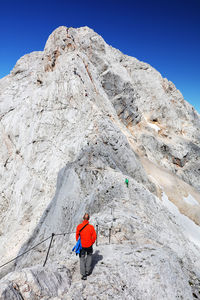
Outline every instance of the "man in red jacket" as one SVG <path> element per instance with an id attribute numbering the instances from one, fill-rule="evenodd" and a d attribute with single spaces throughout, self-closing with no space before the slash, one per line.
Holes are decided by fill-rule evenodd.
<path id="1" fill-rule="evenodd" d="M 93 245 L 96 239 L 96 232 L 93 226 L 94 225 L 89 224 L 89 215 L 90 214 L 86 213 L 83 217 L 83 222 L 77 226 L 76 233 L 76 240 L 78 240 L 80 234 L 81 239 L 81 243 L 82 247 L 81 251 L 79 255 L 80 259 L 80 272 L 82 276 L 81 280 L 86 280 L 88 275 L 90 275 L 91 271 L 92 257 L 93 249 L 92 245 Z"/>

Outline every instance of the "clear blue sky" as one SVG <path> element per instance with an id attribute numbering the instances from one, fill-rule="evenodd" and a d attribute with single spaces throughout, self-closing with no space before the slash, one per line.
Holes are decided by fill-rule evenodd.
<path id="1" fill-rule="evenodd" d="M 97 1 L 93 0 L 48 0 L 33 1 L 31 0 L 22 1 L 18 0 L 0 0 L 0 38 L 1 42 L 0 51 L 0 79 L 8 74 L 21 56 L 32 51 L 43 50 L 46 40 L 53 30 L 59 26 L 63 25 L 69 27 L 78 27 L 87 25 L 93 29 L 103 37 L 107 43 L 119 49 L 124 53 L 137 58 L 150 64 L 154 67 L 165 77 L 172 81 L 182 93 L 185 99 L 189 102 L 200 112 L 200 0 L 106 0 Z"/>

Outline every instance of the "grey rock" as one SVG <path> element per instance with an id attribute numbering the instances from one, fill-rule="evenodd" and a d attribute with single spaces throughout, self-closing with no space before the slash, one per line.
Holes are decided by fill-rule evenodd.
<path id="1" fill-rule="evenodd" d="M 88 27 L 75 29 L 62 26 L 56 29 L 50 36 L 43 51 L 28 54 L 19 59 L 11 73 L 0 81 L 0 137 L 1 141 L 0 156 L 0 218 L 1 222 L 0 243 L 1 265 L 44 240 L 41 244 L 1 269 L 0 294 L 2 299 L 188 299 L 196 298 L 200 278 L 199 265 L 200 232 L 199 225 L 200 197 L 199 193 L 200 121 L 199 115 L 169 80 L 163 79 L 159 72 L 147 64 L 125 55 L 105 43 L 101 37 Z M 85 211 L 91 214 L 91 223 L 99 226 L 98 248 L 95 247 L 93 273 L 85 283 L 81 282 L 79 273 L 78 258 L 71 253 L 75 240 L 74 232 Z M 42 267 L 48 250 L 51 233 L 63 234 L 54 236 L 46 267 Z M 125 184 L 125 178 L 129 178 L 129 188 Z M 111 228 L 111 244 L 109 244 L 109 228 Z"/>
<path id="2" fill-rule="evenodd" d="M 67 294 L 68 291 L 71 284 L 70 271 L 65 268 L 59 268 L 62 270 L 51 268 L 43 268 L 39 266 L 35 266 L 30 269 L 24 269 L 21 271 L 11 273 L 2 280 L 0 290 L 0 296 L 2 300 L 17 299 L 52 299 L 63 294 Z"/>

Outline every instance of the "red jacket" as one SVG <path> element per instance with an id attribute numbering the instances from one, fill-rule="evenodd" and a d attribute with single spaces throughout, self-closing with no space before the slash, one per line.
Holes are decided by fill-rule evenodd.
<path id="1" fill-rule="evenodd" d="M 80 232 L 81 242 L 82 247 L 87 248 L 93 245 L 96 239 L 96 232 L 93 225 L 89 224 Z M 84 226 L 90 222 L 88 220 L 84 220 L 82 223 L 77 226 L 76 233 L 76 240 L 78 240 L 79 236 L 79 232 L 83 226 Z"/>

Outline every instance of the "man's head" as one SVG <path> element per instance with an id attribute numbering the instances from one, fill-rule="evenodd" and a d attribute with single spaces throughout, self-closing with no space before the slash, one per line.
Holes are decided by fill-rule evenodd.
<path id="1" fill-rule="evenodd" d="M 85 213 L 83 217 L 83 220 L 89 220 L 90 217 L 88 213 Z"/>

